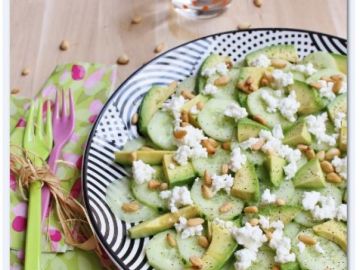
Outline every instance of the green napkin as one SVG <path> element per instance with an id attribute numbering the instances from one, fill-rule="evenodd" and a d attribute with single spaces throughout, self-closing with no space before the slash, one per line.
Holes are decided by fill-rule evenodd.
<path id="1" fill-rule="evenodd" d="M 75 131 L 72 137 L 63 149 L 60 159 L 65 162 L 59 163 L 56 174 L 62 181 L 62 187 L 74 197 L 80 199 L 81 188 L 80 173 L 82 156 L 85 144 L 93 123 L 114 87 L 116 75 L 116 66 L 108 66 L 97 64 L 83 63 L 58 65 L 45 84 L 39 94 L 45 101 L 54 103 L 56 89 L 71 89 L 74 97 L 76 113 Z M 83 269 L 78 266 L 74 267 L 73 264 L 80 264 L 89 265 L 85 269 L 99 269 L 99 264 L 93 252 L 85 252 L 77 250 L 71 251 L 71 247 L 65 243 L 55 211 L 50 210 L 46 221 L 47 227 L 43 228 L 42 251 L 45 252 L 42 257 L 43 269 Z M 21 261 L 21 256 L 25 241 L 27 206 L 27 202 L 23 200 L 16 185 L 16 178 L 11 174 L 10 185 L 11 189 L 10 196 L 11 202 L 10 219 L 11 233 L 12 267 L 17 268 Z M 11 145 L 21 145 L 25 126 L 26 112 L 31 100 L 21 97 L 11 96 Z M 54 267 L 56 261 L 59 266 Z"/>

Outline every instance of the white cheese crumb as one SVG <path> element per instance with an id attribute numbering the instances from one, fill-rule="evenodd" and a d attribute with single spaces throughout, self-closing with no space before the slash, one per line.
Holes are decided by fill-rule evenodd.
<path id="1" fill-rule="evenodd" d="M 216 94 L 218 92 L 218 88 L 214 85 L 210 83 L 207 83 L 205 87 L 202 92 L 205 95 L 212 95 L 212 96 Z"/>
<path id="2" fill-rule="evenodd" d="M 304 249 L 305 251 L 306 245 L 301 241 L 300 240 L 297 244 L 297 248 L 298 247 L 300 253 L 303 253 Z"/>
<path id="3" fill-rule="evenodd" d="M 300 104 L 296 99 L 296 95 L 295 91 L 291 91 L 289 95 L 287 97 L 280 99 L 279 104 L 279 108 L 280 112 L 285 118 L 291 122 L 295 122 L 296 120 L 296 114 L 300 106 Z"/>
<path id="4" fill-rule="evenodd" d="M 347 156 L 343 157 L 345 158 L 340 158 L 337 156 L 335 156 L 331 162 L 335 169 L 335 170 L 342 178 L 347 179 Z"/>
<path id="5" fill-rule="evenodd" d="M 190 147 L 186 145 L 181 145 L 176 151 L 173 157 L 174 160 L 180 165 L 185 165 L 187 164 L 189 159 L 190 159 L 192 155 L 192 151 Z"/>
<path id="6" fill-rule="evenodd" d="M 238 244 L 243 246 L 248 249 L 255 251 L 257 251 L 267 240 L 267 238 L 263 233 L 259 226 L 253 226 L 248 223 L 246 223 L 244 227 L 238 228 L 234 227 L 231 231 L 234 238 L 237 242 Z"/>
<path id="7" fill-rule="evenodd" d="M 270 66 L 271 64 L 271 60 L 265 54 L 261 54 L 249 63 L 249 66 L 256 67 L 261 67 L 266 68 Z"/>
<path id="8" fill-rule="evenodd" d="M 224 112 L 224 115 L 230 117 L 234 118 L 235 120 L 239 120 L 248 116 L 247 110 L 244 108 L 234 103 L 228 105 Z"/>
<path id="9" fill-rule="evenodd" d="M 254 145 L 259 142 L 260 138 L 251 137 L 251 138 L 240 143 L 239 145 L 241 148 L 242 149 L 246 150 L 250 148 Z"/>
<path id="10" fill-rule="evenodd" d="M 333 89 L 334 83 L 330 81 L 320 80 L 317 82 L 321 85 L 320 86 L 319 92 L 321 97 L 324 98 L 329 99 L 327 100 L 332 100 L 336 98 L 336 96 L 332 89 Z"/>
<path id="11" fill-rule="evenodd" d="M 347 204 L 343 204 L 339 205 L 339 206 L 337 210 L 336 219 L 340 221 L 347 221 Z"/>
<path id="12" fill-rule="evenodd" d="M 304 192 L 302 203 L 303 207 L 305 210 L 309 210 L 312 214 L 313 218 L 318 220 L 329 219 L 333 219 L 337 216 L 338 208 L 335 201 L 333 197 L 329 196 L 324 196 L 320 194 L 321 193 L 314 191 L 310 191 L 312 192 Z"/>
<path id="13" fill-rule="evenodd" d="M 266 110 L 270 113 L 275 113 L 279 107 L 279 98 L 273 95 L 268 91 L 263 91 L 261 94 L 261 98 L 263 99 L 267 106 Z"/>
<path id="14" fill-rule="evenodd" d="M 239 250 L 235 253 L 236 261 L 234 265 L 236 270 L 245 270 L 249 268 L 256 259 L 257 257 L 257 252 L 250 249 L 245 248 L 240 250 Z"/>
<path id="15" fill-rule="evenodd" d="M 160 191 L 160 197 L 168 201 L 168 205 L 171 212 L 175 212 L 178 211 L 178 207 L 180 207 L 193 204 L 193 202 L 191 198 L 190 192 L 187 187 L 183 186 L 177 186 L 170 190 Z"/>
<path id="16" fill-rule="evenodd" d="M 203 230 L 203 226 L 202 225 L 190 226 L 187 223 L 187 219 L 184 217 L 180 217 L 178 223 L 177 223 L 174 225 L 177 232 L 180 233 L 181 233 L 181 237 L 182 239 L 186 239 L 192 236 L 201 235 Z"/>
<path id="17" fill-rule="evenodd" d="M 181 110 L 186 101 L 184 97 L 180 95 L 181 96 L 172 95 L 170 98 L 163 103 L 162 110 L 167 111 L 169 111 L 172 115 L 174 119 L 174 124 L 175 128 L 179 127 L 181 122 Z"/>
<path id="18" fill-rule="evenodd" d="M 270 222 L 269 218 L 261 215 L 259 217 L 259 223 L 261 226 L 261 228 L 265 230 L 265 229 L 269 229 L 270 227 Z"/>
<path id="19" fill-rule="evenodd" d="M 231 188 L 233 185 L 233 178 L 230 174 L 218 175 L 217 176 L 216 174 L 211 176 L 212 182 L 212 190 L 213 194 L 215 194 L 222 189 L 224 189 L 229 195 L 230 193 Z"/>
<path id="20" fill-rule="evenodd" d="M 216 65 L 216 69 L 217 73 L 219 73 L 221 75 L 226 75 L 228 72 L 228 68 L 226 64 L 227 63 L 221 62 L 223 63 L 220 63 Z"/>
<path id="21" fill-rule="evenodd" d="M 232 222 L 230 221 L 225 221 L 221 219 L 217 218 L 215 218 L 214 221 L 214 223 L 225 229 L 231 230 L 234 227 Z"/>
<path id="22" fill-rule="evenodd" d="M 242 153 L 240 147 L 234 147 L 236 148 L 232 149 L 230 161 L 229 166 L 230 170 L 231 170 L 234 172 L 236 172 L 246 163 L 247 159 L 246 155 Z"/>
<path id="23" fill-rule="evenodd" d="M 205 77 L 209 77 L 215 74 L 216 74 L 216 68 L 214 67 L 211 67 L 204 69 L 201 74 L 201 75 Z"/>
<path id="24" fill-rule="evenodd" d="M 155 172 L 155 170 L 149 165 L 140 160 L 133 162 L 132 171 L 134 179 L 137 184 L 142 184 L 151 180 Z"/>
<path id="25" fill-rule="evenodd" d="M 312 115 L 308 116 L 305 118 L 308 130 L 308 131 L 316 137 L 317 144 L 321 146 L 321 145 L 332 146 L 336 145 L 337 134 L 334 134 L 330 135 L 326 133 L 326 123 L 328 119 L 327 113 L 326 112 L 319 115 Z"/>
<path id="26" fill-rule="evenodd" d="M 275 203 L 277 198 L 276 199 L 276 194 L 272 194 L 270 190 L 271 189 L 265 189 L 263 193 L 262 194 L 261 198 L 261 202 L 265 204 L 270 204 Z"/>
<path id="27" fill-rule="evenodd" d="M 320 243 L 316 243 L 315 245 L 315 249 L 318 253 L 323 254 L 325 253 L 324 249 L 321 247 Z"/>
<path id="28" fill-rule="evenodd" d="M 284 71 L 279 69 L 275 69 L 272 73 L 272 75 L 274 79 L 274 86 L 277 88 L 283 88 L 294 83 L 293 76 L 294 75 L 290 72 L 284 72 Z"/>
<path id="29" fill-rule="evenodd" d="M 291 68 L 291 70 L 297 71 L 303 73 L 308 76 L 312 75 L 313 74 L 318 70 L 316 69 L 315 69 L 312 63 L 308 63 L 304 65 L 303 64 L 293 65 L 289 68 Z"/>

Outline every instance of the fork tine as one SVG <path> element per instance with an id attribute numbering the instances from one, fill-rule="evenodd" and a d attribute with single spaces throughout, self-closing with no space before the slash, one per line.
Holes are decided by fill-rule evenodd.
<path id="1" fill-rule="evenodd" d="M 61 117 L 65 117 L 66 115 L 66 106 L 65 95 L 65 91 L 66 90 L 62 89 L 62 104 Z"/>
<path id="2" fill-rule="evenodd" d="M 31 104 L 27 120 L 24 137 L 24 145 L 25 145 L 33 140 L 34 134 L 34 104 L 32 101 Z"/>
<path id="3" fill-rule="evenodd" d="M 35 135 L 36 136 L 39 138 L 42 138 L 43 136 L 43 116 L 42 109 L 43 103 L 42 99 L 39 99 L 38 102 L 38 110 L 37 119 Z"/>
<path id="4" fill-rule="evenodd" d="M 59 93 L 58 89 L 56 92 L 55 103 L 54 107 L 54 111 L 53 115 L 54 119 L 57 119 L 59 116 L 59 96 L 58 91 Z"/>
<path id="5" fill-rule="evenodd" d="M 71 89 L 69 89 L 69 117 L 73 119 L 74 119 L 75 115 L 74 101 L 73 98 Z"/>
<path id="6" fill-rule="evenodd" d="M 46 117 L 47 117 L 46 121 L 45 132 L 46 138 L 51 138 L 51 142 L 53 137 L 52 130 L 52 116 L 51 107 L 51 103 L 48 99 L 47 104 L 47 110 Z"/>

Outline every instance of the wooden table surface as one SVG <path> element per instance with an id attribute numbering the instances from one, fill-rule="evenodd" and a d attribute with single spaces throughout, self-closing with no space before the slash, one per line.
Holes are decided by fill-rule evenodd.
<path id="1" fill-rule="evenodd" d="M 30 97 L 37 92 L 57 64 L 84 61 L 114 64 L 116 60 L 122 53 L 126 53 L 130 59 L 129 64 L 118 66 L 118 84 L 145 62 L 149 61 L 155 56 L 154 49 L 157 44 L 164 42 L 167 49 L 199 37 L 218 32 L 236 29 L 238 24 L 245 22 L 251 23 L 252 27 L 283 27 L 313 30 L 331 34 L 346 38 L 347 30 L 347 0 L 264 0 L 262 8 L 256 8 L 251 0 L 233 0 L 232 4 L 224 14 L 216 18 L 205 20 L 191 20 L 180 17 L 172 8 L 169 0 L 11 0 L 11 88 L 19 88 L 22 95 Z M 67 51 L 59 51 L 59 44 L 64 39 L 69 41 L 70 46 Z M 139 15 L 143 18 L 141 24 L 131 24 L 131 18 L 135 15 Z M 21 76 L 22 68 L 29 68 L 30 72 L 28 76 Z"/>

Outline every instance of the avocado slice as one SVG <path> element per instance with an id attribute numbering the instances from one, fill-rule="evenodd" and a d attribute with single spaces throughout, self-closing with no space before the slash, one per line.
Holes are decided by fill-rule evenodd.
<path id="1" fill-rule="evenodd" d="M 163 168 L 165 176 L 165 178 L 167 181 L 170 187 L 172 187 L 178 185 L 183 185 L 191 183 L 196 176 L 196 173 L 193 167 L 191 162 L 188 162 L 188 163 L 184 165 L 180 165 L 176 164 L 177 163 L 173 161 L 173 156 L 174 155 L 170 154 L 168 155 L 164 155 L 163 158 Z M 173 164 L 175 168 L 169 168 L 172 166 L 169 164 Z"/>
<path id="2" fill-rule="evenodd" d="M 128 231 L 130 238 L 134 239 L 135 238 L 140 238 L 156 234 L 156 233 L 172 228 L 181 216 L 187 218 L 187 219 L 192 218 L 197 216 L 201 213 L 196 205 L 192 205 L 180 209 L 176 212 L 172 213 L 167 213 L 151 220 L 145 221 L 135 226 L 130 228 Z"/>
<path id="3" fill-rule="evenodd" d="M 234 182 L 233 186 L 231 190 L 231 195 L 232 195 L 245 201 L 257 201 L 259 197 L 259 182 L 254 165 L 248 161 L 242 166 L 242 168 L 237 171 L 234 178 Z"/>
<path id="4" fill-rule="evenodd" d="M 163 159 L 164 155 L 169 155 L 175 153 L 173 151 L 157 150 L 139 150 L 137 151 L 119 151 L 115 152 L 115 161 L 120 164 L 123 165 L 131 165 L 134 160 L 133 159 L 134 155 L 136 158 L 136 160 L 141 160 L 146 163 L 150 165 L 157 165 L 162 164 Z"/>
<path id="5" fill-rule="evenodd" d="M 334 123 L 334 120 L 339 112 L 345 113 L 346 115 L 347 111 L 347 94 L 345 93 L 336 97 L 327 107 L 327 110 L 330 118 Z"/>
<path id="6" fill-rule="evenodd" d="M 240 120 L 239 120 L 237 128 L 237 137 L 239 142 L 242 142 L 252 137 L 257 137 L 260 131 L 263 130 L 269 130 L 269 128 L 255 121 L 248 118 L 244 118 Z"/>
<path id="7" fill-rule="evenodd" d="M 267 158 L 265 165 L 269 171 L 269 175 L 271 183 L 276 187 L 280 186 L 284 179 L 284 173 L 283 168 L 286 164 L 286 160 L 276 155 L 272 154 L 270 154 Z"/>
<path id="8" fill-rule="evenodd" d="M 284 136 L 283 143 L 292 146 L 296 146 L 299 144 L 304 144 L 309 145 L 312 143 L 312 139 L 311 135 L 308 131 L 306 124 L 304 120 L 300 120 L 294 124 L 288 131 L 286 131 Z"/>
<path id="9" fill-rule="evenodd" d="M 264 73 L 267 69 L 268 68 L 250 67 L 242 67 L 244 68 L 240 68 L 239 77 L 237 84 L 237 87 L 241 90 L 248 91 L 249 87 L 252 91 L 255 91 L 259 88 L 261 79 L 262 78 Z M 249 86 L 245 86 L 249 77 L 251 78 L 251 80 L 250 87 Z"/>
<path id="10" fill-rule="evenodd" d="M 241 91 L 239 91 L 238 96 L 238 100 L 239 104 L 243 107 L 246 107 L 248 94 L 245 93 Z"/>
<path id="11" fill-rule="evenodd" d="M 291 262 L 285 263 L 280 265 L 280 269 L 283 270 L 299 270 L 301 269 L 299 264 L 297 263 L 299 262 L 294 261 L 296 262 Z"/>
<path id="12" fill-rule="evenodd" d="M 248 65 L 258 57 L 259 55 L 264 54 L 268 57 L 274 59 L 280 59 L 288 61 L 292 63 L 296 63 L 299 60 L 296 47 L 293 45 L 271 45 L 248 54 L 245 59 Z"/>
<path id="13" fill-rule="evenodd" d="M 329 220 L 329 221 L 323 223 L 315 226 L 313 228 L 314 232 L 320 236 L 333 242 L 337 244 L 345 251 L 347 250 L 347 226 L 342 222 L 333 220 Z"/>
<path id="14" fill-rule="evenodd" d="M 319 160 L 315 158 L 309 161 L 299 169 L 294 177 L 293 182 L 294 186 L 297 188 L 321 188 L 325 187 L 326 181 L 325 183 L 325 178 L 321 168 Z"/>
<path id="15" fill-rule="evenodd" d="M 201 94 L 199 94 L 193 98 L 187 102 L 186 102 L 182 108 L 182 111 L 186 111 L 189 112 L 194 105 L 195 107 L 198 102 L 202 102 L 204 104 L 210 99 L 209 97 Z M 196 115 L 189 113 L 190 119 L 189 119 L 191 124 L 197 127 L 198 127 L 197 115 Z"/>
<path id="16" fill-rule="evenodd" d="M 335 68 L 324 68 L 326 69 L 321 69 L 316 72 L 306 79 L 306 83 L 310 84 L 318 81 L 323 77 L 330 77 L 334 75 L 339 75 L 343 77 L 343 79 L 346 79 L 346 77 L 342 72 Z"/>
<path id="17" fill-rule="evenodd" d="M 331 53 L 331 56 L 334 58 L 337 65 L 337 67 L 342 73 L 347 74 L 347 57 L 348 56 L 339 54 L 333 53 Z"/>
<path id="18" fill-rule="evenodd" d="M 201 269 L 204 270 L 220 270 L 232 255 L 236 249 L 238 245 L 232 236 L 231 232 L 227 229 L 222 227 L 218 224 L 212 223 L 211 228 L 212 233 L 211 242 L 208 248 L 202 258 L 203 265 Z"/>
<path id="19" fill-rule="evenodd" d="M 303 63 L 312 63 L 316 69 L 324 69 L 326 68 L 337 69 L 337 64 L 334 58 L 330 53 L 322 51 L 317 51 L 307 55 L 303 60 Z"/>
<path id="20" fill-rule="evenodd" d="M 345 120 L 343 120 L 341 124 L 340 132 L 339 137 L 339 147 L 341 151 L 346 152 L 347 150 L 347 121 Z"/>
<path id="21" fill-rule="evenodd" d="M 318 112 L 323 109 L 326 105 L 327 104 L 326 100 L 322 99 L 319 93 L 319 91 L 304 82 L 296 80 L 294 80 L 294 84 L 290 86 L 290 90 L 296 91 L 295 92 L 297 101 L 301 104 L 298 110 L 298 113 L 304 115 L 312 114 Z"/>
<path id="22" fill-rule="evenodd" d="M 300 207 L 296 206 L 284 205 L 285 206 L 270 205 L 266 205 L 259 208 L 258 216 L 259 215 L 269 217 L 270 220 L 273 221 L 281 220 L 284 224 L 290 223 L 301 210 Z"/>
<path id="23" fill-rule="evenodd" d="M 141 103 L 139 111 L 139 118 L 138 127 L 141 134 L 147 135 L 147 127 L 152 117 L 158 109 L 162 106 L 163 102 L 169 98 L 175 91 L 175 87 L 165 86 L 153 85 L 150 89 L 145 95 Z"/>

